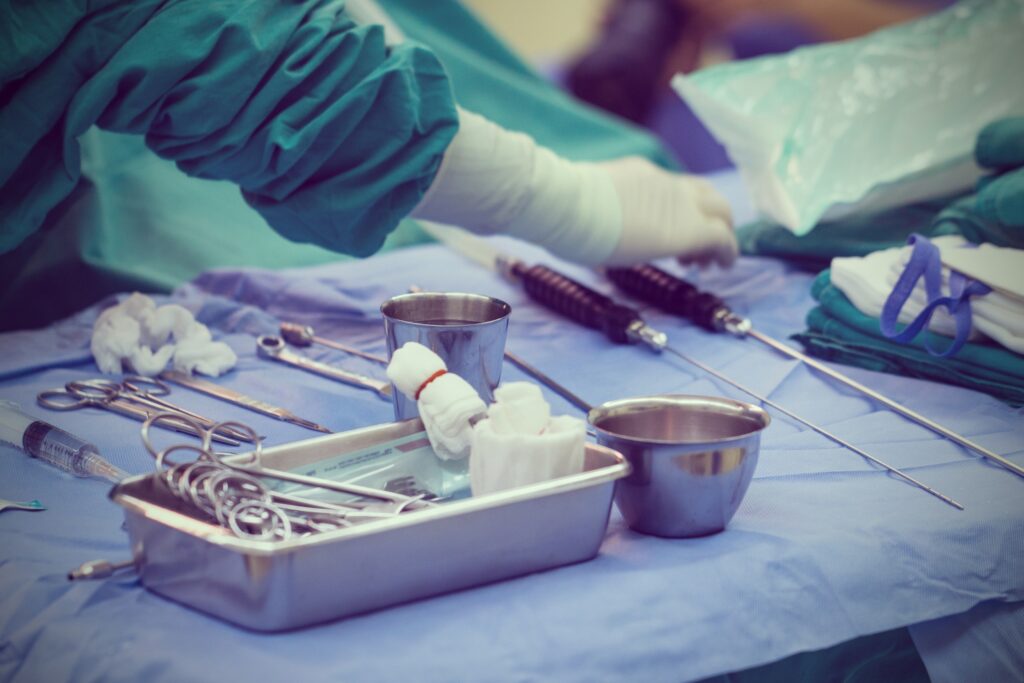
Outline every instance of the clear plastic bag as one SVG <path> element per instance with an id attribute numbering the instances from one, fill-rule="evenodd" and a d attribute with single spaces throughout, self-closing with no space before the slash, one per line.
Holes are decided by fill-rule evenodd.
<path id="1" fill-rule="evenodd" d="M 917 21 L 885 29 L 859 39 L 805 48 L 783 55 L 725 64 L 673 79 L 674 88 L 726 148 L 738 168 L 758 209 L 799 235 L 809 232 L 818 222 L 952 194 L 971 186 L 980 173 L 972 158 L 976 135 L 989 121 L 1024 112 L 1024 0 L 964 0 L 949 9 Z"/>

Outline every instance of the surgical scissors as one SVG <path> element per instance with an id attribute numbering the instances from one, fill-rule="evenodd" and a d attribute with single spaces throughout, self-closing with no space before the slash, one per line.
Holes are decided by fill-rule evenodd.
<path id="1" fill-rule="evenodd" d="M 158 398 L 159 394 L 138 390 L 142 383 L 152 383 L 165 393 L 169 393 L 169 388 L 157 380 L 132 376 L 127 380 L 131 388 L 127 388 L 120 383 L 105 379 L 76 380 L 69 382 L 61 389 L 46 390 L 37 395 L 37 403 L 41 406 L 52 410 L 67 411 L 90 407 L 100 408 L 143 422 L 155 415 L 170 410 L 177 414 L 185 416 L 177 407 Z M 161 425 L 168 429 L 202 438 L 205 432 L 197 429 L 191 421 L 196 419 L 190 416 L 190 421 L 163 421 Z M 222 434 L 212 434 L 213 438 L 220 443 L 232 446 L 240 445 L 239 441 Z M 205 418 L 200 418 L 198 422 L 215 424 Z M 169 408 L 162 404 L 173 406 Z M 232 432 L 233 437 L 238 432 Z"/>

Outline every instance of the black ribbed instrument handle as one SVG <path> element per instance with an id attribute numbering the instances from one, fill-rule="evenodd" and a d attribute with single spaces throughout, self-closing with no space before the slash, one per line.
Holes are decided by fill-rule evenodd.
<path id="1" fill-rule="evenodd" d="M 607 268 L 605 272 L 610 280 L 626 292 L 665 311 L 685 318 L 711 331 L 718 331 L 718 313 L 723 310 L 728 311 L 726 304 L 716 296 L 699 290 L 692 284 L 667 272 L 649 264 L 641 264 L 623 268 Z"/>
<path id="2" fill-rule="evenodd" d="M 528 295 L 540 304 L 585 326 L 602 331 L 611 341 L 621 344 L 632 343 L 636 340 L 629 335 L 629 327 L 641 318 L 636 310 L 616 303 L 611 299 L 543 265 L 526 266 L 517 264 L 512 273 L 521 280 Z"/>

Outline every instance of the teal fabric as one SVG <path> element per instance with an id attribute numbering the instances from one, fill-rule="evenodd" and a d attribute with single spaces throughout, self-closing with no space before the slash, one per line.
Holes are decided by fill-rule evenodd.
<path id="1" fill-rule="evenodd" d="M 984 220 L 1000 223 L 1014 229 L 1024 228 L 1024 157 L 1024 117 L 1012 117 L 997 121 L 985 127 L 978 136 L 975 149 L 975 159 L 981 167 L 998 170 L 998 173 L 983 177 L 978 183 L 975 210 Z"/>
<path id="2" fill-rule="evenodd" d="M 1010 117 L 993 122 L 982 129 L 977 138 L 975 148 L 975 158 L 979 165 L 985 168 L 997 169 L 1024 165 L 1024 117 Z"/>
<path id="3" fill-rule="evenodd" d="M 761 220 L 738 227 L 737 236 L 741 253 L 782 258 L 809 270 L 820 271 L 836 256 L 862 256 L 877 250 L 905 245 L 908 237 L 915 233 L 931 236 L 948 233 L 938 230 L 955 230 L 950 226 L 941 227 L 935 224 L 936 219 L 952 200 L 945 198 L 939 200 L 917 203 L 884 212 L 860 216 L 853 216 L 845 220 L 823 223 L 807 234 L 799 237 L 787 229 L 771 221 Z"/>
<path id="4" fill-rule="evenodd" d="M 990 243 L 1000 246 L 1024 248 L 1024 230 L 998 219 L 1007 217 L 1006 211 L 1017 212 L 1023 187 L 1015 185 L 1010 189 L 1014 197 L 1012 205 L 1008 200 L 999 217 L 979 210 L 979 197 L 991 188 L 991 183 L 981 188 L 980 193 L 913 204 L 882 213 L 854 217 L 821 225 L 807 235 L 798 237 L 783 227 L 768 221 L 757 221 L 737 228 L 737 237 L 742 253 L 782 258 L 806 269 L 819 271 L 827 267 L 833 257 L 863 256 L 877 250 L 903 246 L 910 235 L 916 233 L 928 237 L 959 235 L 974 243 Z"/>
<path id="5" fill-rule="evenodd" d="M 985 219 L 1013 228 L 1018 228 L 1017 232 L 1024 232 L 1024 167 L 1005 173 L 985 184 L 979 191 L 977 195 L 976 208 L 978 215 Z"/>
<path id="6" fill-rule="evenodd" d="M 1014 406 L 1024 405 L 1024 357 L 997 345 L 985 343 L 967 343 L 953 358 L 939 359 L 930 355 L 924 347 L 928 341 L 934 346 L 948 345 L 948 340 L 926 330 L 909 344 L 897 344 L 889 341 L 880 334 L 878 320 L 865 315 L 855 308 L 840 290 L 831 284 L 829 270 L 820 273 L 812 285 L 812 296 L 821 304 L 809 312 L 807 318 L 808 331 L 794 336 L 811 354 L 833 361 L 875 370 L 953 384 L 988 393 Z"/>
<path id="7" fill-rule="evenodd" d="M 115 291 L 165 291 L 214 267 L 280 268 L 319 264 L 369 252 L 387 235 L 381 250 L 427 241 L 413 221 L 403 220 L 390 235 L 387 229 L 408 209 L 449 134 L 450 88 L 461 104 L 513 129 L 523 130 L 567 157 L 584 160 L 637 154 L 671 167 L 670 157 L 652 136 L 573 100 L 534 73 L 455 0 L 380 2 L 414 43 L 394 51 L 380 50 L 378 30 L 350 27 L 338 3 L 241 1 L 192 4 L 188 17 L 161 14 L 181 10 L 184 2 L 73 5 L 58 11 L 55 3 L 4 5 L 0 41 L 15 48 L 0 54 L 4 156 L 0 158 L 0 174 L 19 188 L 0 197 L 0 245 L 14 250 L 0 256 L 0 330 L 36 327 L 80 309 Z M 263 67 L 268 83 L 282 84 L 273 66 L 294 86 L 279 111 L 273 108 L 251 141 L 222 123 L 227 102 Z M 90 129 L 76 139 L 85 118 L 64 116 L 87 106 L 83 98 L 113 78 L 84 79 L 87 72 L 108 71 L 125 65 L 99 126 L 154 131 L 146 136 Z M 139 89 L 151 74 L 163 84 L 180 77 L 167 96 L 150 103 Z M 255 124 L 257 108 L 270 106 L 262 94 L 237 111 L 237 123 Z M 286 69 L 284 54 L 268 67 L 263 52 L 279 48 L 307 58 Z M 400 113 L 379 103 L 381 97 L 403 100 L 409 122 L 391 121 Z M 310 173 L 313 159 L 324 159 L 324 166 L 297 186 L 290 173 Z M 404 134 L 420 167 L 404 159 L 398 148 Z M 18 105 L 18 122 L 7 105 L 32 95 L 32 106 Z M 166 33 L 154 36 L 146 27 L 159 18 Z M 350 105 L 365 117 L 344 126 Z M 358 71 L 382 59 L 348 92 Z M 318 130 L 331 140 L 314 139 L 307 150 L 300 149 Z M 229 171 L 239 177 L 230 181 L 207 179 Z M 113 58 L 130 49 L 132 66 Z M 182 74 L 180 59 L 192 59 L 193 69 Z M 297 120 L 309 123 L 300 132 L 290 132 Z M 377 97 L 372 110 L 363 110 L 369 95 Z M 131 27 L 139 31 L 119 47 Z M 326 148 L 337 148 L 338 156 L 326 158 Z M 197 104 L 203 92 L 211 110 Z M 245 36 L 261 36 L 258 48 Z M 194 63 L 205 48 L 209 58 Z M 269 218 L 280 232 L 266 229 Z M 305 23 L 296 18 L 308 7 Z M 338 160 L 354 157 L 351 167 Z"/>
<path id="8" fill-rule="evenodd" d="M 456 0 L 378 0 L 378 4 L 396 21 L 408 37 L 428 46 L 440 58 L 450 79 L 459 105 L 476 112 L 508 128 L 528 133 L 541 144 L 572 160 L 598 160 L 633 155 L 643 156 L 667 168 L 676 168 L 676 164 L 663 145 L 647 132 L 579 101 L 545 80 L 480 23 L 478 19 Z"/>
<path id="9" fill-rule="evenodd" d="M 425 192 L 458 125 L 448 79 L 436 55 L 412 42 L 387 50 L 381 28 L 354 25 L 338 0 L 287 2 L 232 0 L 202 3 L 141 0 L 92 8 L 78 2 L 3 4 L 0 24 L 16 27 L 25 57 L 6 49 L 0 59 L 5 104 L 0 113 L 0 130 L 6 131 L 5 153 L 0 160 L 0 181 L 6 189 L 0 202 L 0 251 L 10 251 L 39 227 L 51 209 L 68 196 L 81 176 L 77 138 L 95 124 L 112 131 L 144 135 L 150 148 L 192 176 L 233 181 L 240 186 L 246 199 L 285 237 L 359 255 L 371 254 Z M 75 25 L 53 28 L 47 18 L 55 14 L 71 15 Z"/>
<path id="10" fill-rule="evenodd" d="M 975 156 L 980 166 L 999 172 L 979 179 L 976 193 L 913 204 L 885 212 L 823 223 L 801 238 L 771 221 L 758 221 L 738 228 L 737 235 L 742 253 L 780 257 L 814 270 L 825 268 L 833 257 L 862 256 L 873 251 L 904 245 L 910 234 L 917 233 L 927 237 L 958 234 L 975 243 L 990 242 L 997 245 L 1024 249 L 1024 169 L 1016 167 L 1024 166 L 1024 117 L 1011 117 L 991 123 L 980 132 L 976 141 Z"/>

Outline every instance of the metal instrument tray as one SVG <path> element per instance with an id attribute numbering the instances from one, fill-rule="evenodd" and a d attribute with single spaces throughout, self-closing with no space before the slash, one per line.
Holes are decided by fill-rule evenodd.
<path id="1" fill-rule="evenodd" d="M 259 631 L 292 629 L 594 558 L 605 535 L 616 480 L 629 474 L 630 466 L 618 452 L 587 443 L 583 473 L 490 495 L 447 502 L 432 508 L 305 537 L 273 542 L 241 539 L 215 524 L 208 523 L 166 490 L 157 473 L 133 477 L 117 485 L 109 496 L 124 509 L 135 566 L 144 585 L 155 593 L 240 626 Z M 267 468 L 294 469 L 422 431 L 420 420 L 409 420 L 320 437 L 268 449 L 262 455 Z"/>

